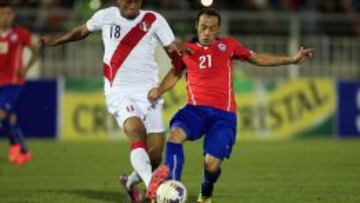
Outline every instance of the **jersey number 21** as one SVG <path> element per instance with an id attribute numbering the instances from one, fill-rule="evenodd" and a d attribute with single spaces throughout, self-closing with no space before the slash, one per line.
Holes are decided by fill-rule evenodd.
<path id="1" fill-rule="evenodd" d="M 212 66 L 212 56 L 210 55 L 203 55 L 199 57 L 199 67 L 200 69 L 211 68 Z"/>

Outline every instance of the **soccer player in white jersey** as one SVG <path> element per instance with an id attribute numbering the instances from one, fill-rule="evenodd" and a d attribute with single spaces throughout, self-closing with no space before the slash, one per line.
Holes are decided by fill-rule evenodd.
<path id="1" fill-rule="evenodd" d="M 60 36 L 44 36 L 41 38 L 43 45 L 54 46 L 73 41 L 77 41 L 85 38 L 91 33 L 95 31 L 101 31 L 105 50 L 103 59 L 104 67 L 105 95 L 107 107 L 110 113 L 112 113 L 124 131 L 131 144 L 130 161 L 135 171 L 129 176 L 121 176 L 120 181 L 126 188 L 133 203 L 143 200 L 138 190 L 136 184 L 142 180 L 148 188 L 152 175 L 152 170 L 157 168 L 161 161 L 161 156 L 164 143 L 164 129 L 162 117 L 162 102 L 153 105 L 148 101 L 147 96 L 148 91 L 158 84 L 158 67 L 155 61 L 155 47 L 159 41 L 171 57 L 176 58 L 184 52 L 184 46 L 176 42 L 173 32 L 164 18 L 157 12 L 141 10 L 142 0 L 115 0 L 115 6 L 97 11 L 85 24 L 74 29 Z"/>

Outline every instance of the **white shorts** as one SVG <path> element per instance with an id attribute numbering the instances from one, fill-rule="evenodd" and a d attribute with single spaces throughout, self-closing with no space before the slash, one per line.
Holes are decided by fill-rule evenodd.
<path id="1" fill-rule="evenodd" d="M 106 96 L 106 100 L 108 111 L 113 114 L 117 121 L 120 127 L 123 128 L 123 125 L 126 120 L 131 117 L 137 117 L 143 120 L 147 133 L 159 133 L 164 132 L 163 116 L 162 115 L 163 102 L 162 100 L 153 105 L 149 102 L 147 98 L 147 94 L 139 95 L 134 94 L 132 95 L 116 95 Z"/>

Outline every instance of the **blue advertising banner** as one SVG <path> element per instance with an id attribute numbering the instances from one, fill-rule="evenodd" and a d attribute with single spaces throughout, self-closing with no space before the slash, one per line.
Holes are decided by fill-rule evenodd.
<path id="1" fill-rule="evenodd" d="M 47 138 L 56 138 L 58 131 L 58 125 L 59 113 L 58 109 L 60 105 L 59 102 L 58 81 L 54 80 L 43 80 L 39 81 L 27 81 L 18 101 L 17 108 L 19 122 L 21 126 L 26 137 Z"/>
<path id="2" fill-rule="evenodd" d="M 340 137 L 360 137 L 360 82 L 340 81 L 338 84 L 338 113 L 337 117 L 338 125 L 337 123 L 338 128 L 338 132 L 337 132 Z"/>

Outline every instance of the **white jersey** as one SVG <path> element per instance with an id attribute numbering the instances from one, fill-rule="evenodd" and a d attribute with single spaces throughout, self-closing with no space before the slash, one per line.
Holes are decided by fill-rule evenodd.
<path id="1" fill-rule="evenodd" d="M 105 95 L 110 96 L 110 94 L 146 94 L 150 89 L 158 84 L 159 80 L 159 71 L 158 66 L 155 61 L 155 48 L 158 42 L 160 42 L 162 46 L 167 46 L 175 40 L 174 34 L 165 19 L 157 12 L 140 10 L 140 14 L 135 19 L 131 20 L 125 18 L 121 16 L 119 8 L 115 7 L 110 7 L 98 11 L 87 21 L 87 27 L 89 31 L 101 31 L 105 50 L 103 58 L 103 62 L 109 66 L 113 56 L 116 51 L 118 46 L 121 41 L 133 28 L 139 24 L 147 13 L 152 13 L 156 17 L 149 30 L 145 26 L 146 33 L 136 45 L 131 50 L 117 72 L 115 73 L 111 82 L 105 78 Z"/>

